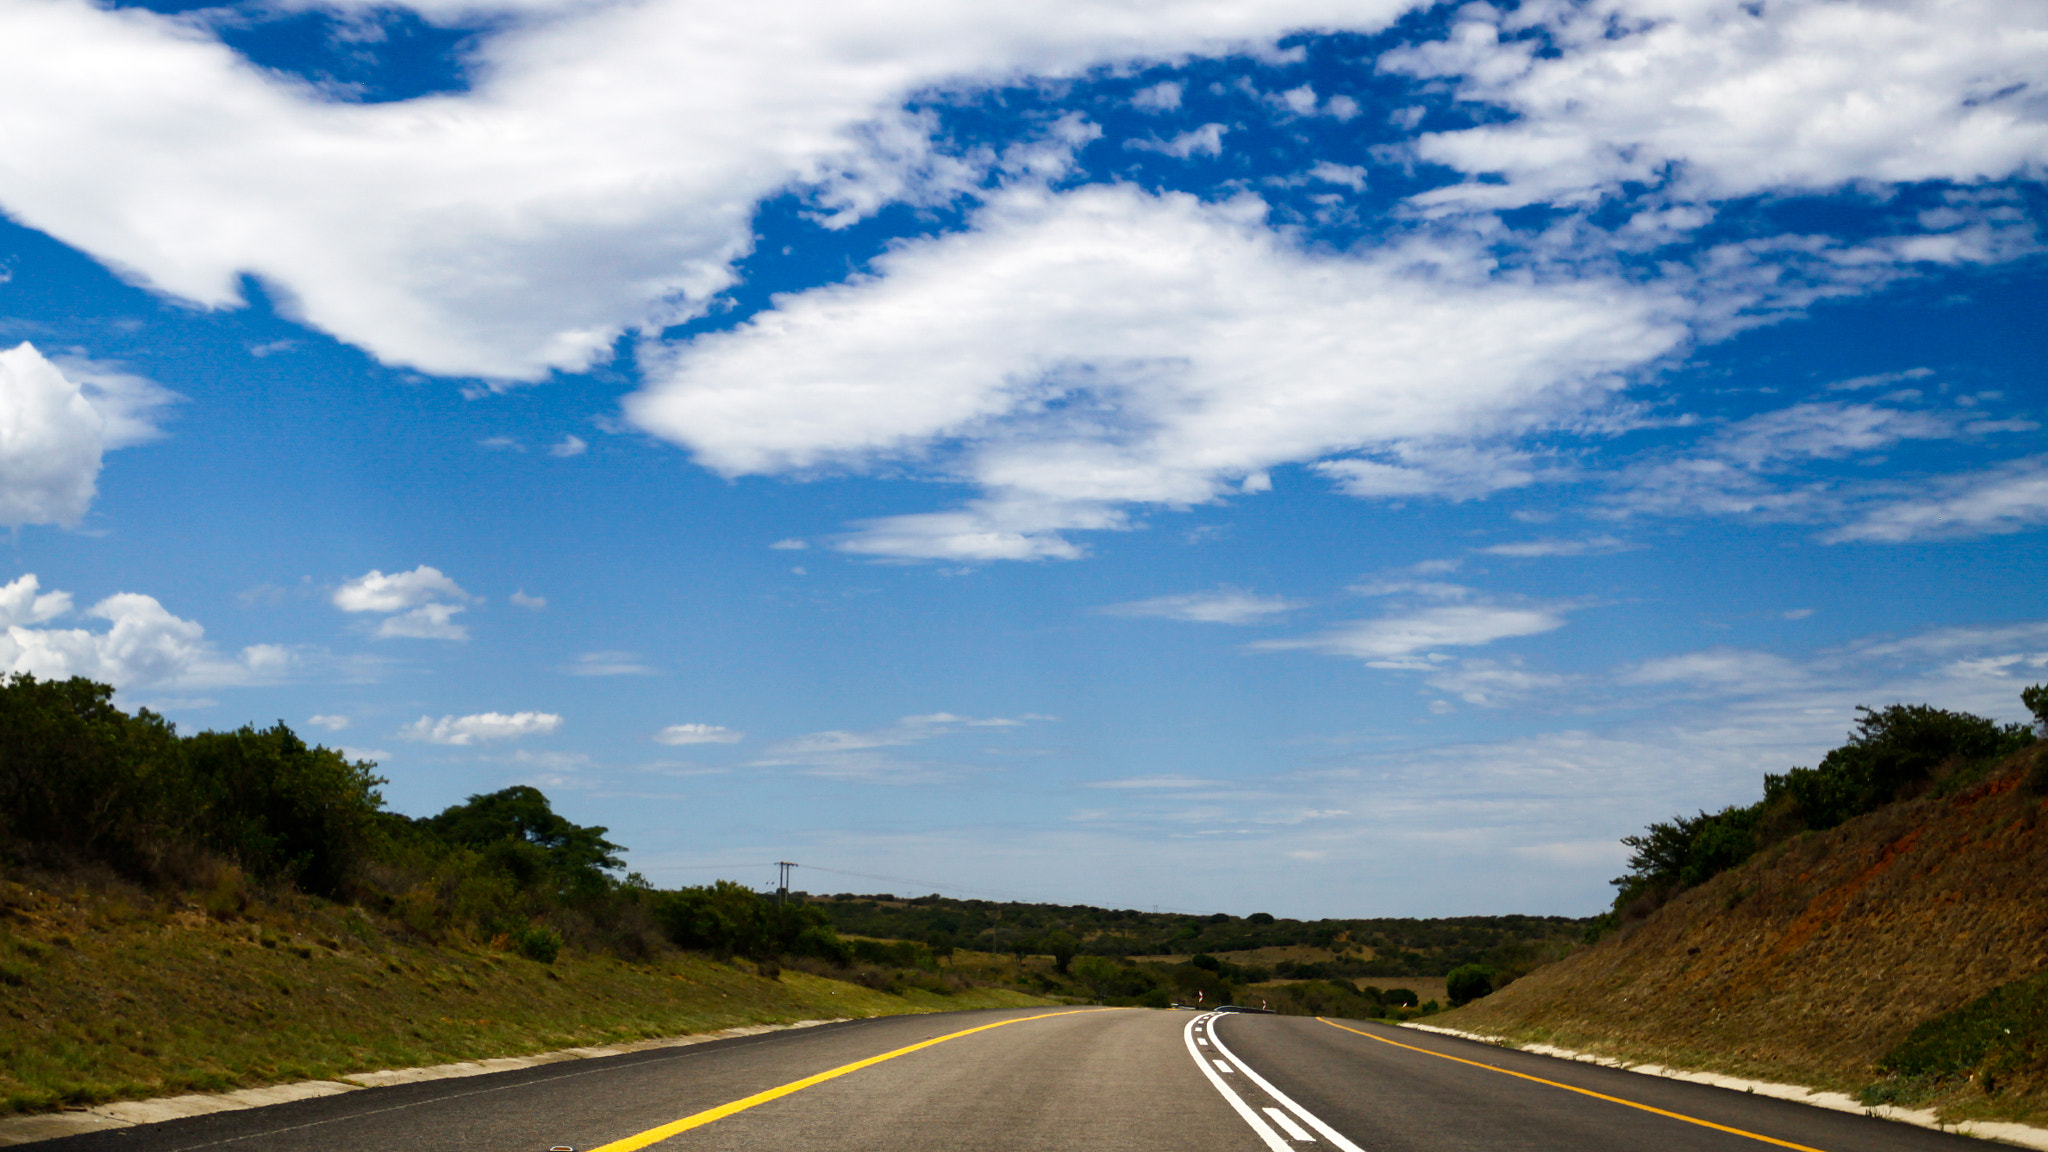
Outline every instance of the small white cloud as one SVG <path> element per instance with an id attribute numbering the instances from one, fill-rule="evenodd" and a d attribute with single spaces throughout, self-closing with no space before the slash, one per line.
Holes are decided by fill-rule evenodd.
<path id="1" fill-rule="evenodd" d="M 785 538 L 774 542 L 768 546 L 772 549 L 794 551 L 807 549 L 809 546 L 807 542 L 801 539 L 793 538 Z"/>
<path id="2" fill-rule="evenodd" d="M 138 377 L 93 369 L 90 362 L 71 360 L 63 368 L 44 357 L 28 342 L 0 352 L 0 525 L 54 524 L 70 528 L 80 522 L 96 495 L 96 484 L 105 451 L 156 437 L 158 433 L 149 416 L 173 395 Z M 95 391 L 82 387 L 88 380 L 99 384 Z"/>
<path id="3" fill-rule="evenodd" d="M 1324 161 L 1314 165 L 1309 172 L 1311 178 L 1327 183 L 1341 185 L 1360 191 L 1364 190 L 1366 183 L 1366 171 L 1363 167 L 1340 165 Z"/>
<path id="4" fill-rule="evenodd" d="M 574 435 L 565 435 L 563 439 L 549 447 L 548 452 L 550 456 L 558 458 L 570 458 L 584 454 L 588 448 L 587 442 Z"/>
<path id="5" fill-rule="evenodd" d="M 1220 157 L 1222 136 L 1230 130 L 1228 126 L 1217 123 L 1209 123 L 1164 141 L 1156 139 L 1136 139 L 1127 141 L 1124 146 L 1129 149 L 1156 152 L 1183 159 L 1199 154 Z"/>
<path id="6" fill-rule="evenodd" d="M 454 615 L 466 611 L 464 606 L 439 603 L 428 603 L 405 612 L 390 616 L 380 622 L 372 634 L 380 638 L 440 639 L 460 641 L 468 639 L 466 628 L 451 621 Z"/>
<path id="7" fill-rule="evenodd" d="M 477 442 L 478 446 L 488 450 L 501 451 L 526 452 L 524 445 L 510 437 L 499 435 L 485 438 Z"/>
<path id="8" fill-rule="evenodd" d="M 1815 614 L 1815 609 L 1809 608 L 1789 609 L 1781 613 L 1781 618 L 1790 621 L 1805 619 Z"/>
<path id="9" fill-rule="evenodd" d="M 344 583 L 333 596 L 335 606 L 346 612 L 396 612 L 439 600 L 465 601 L 471 597 L 453 581 L 436 568 L 422 565 L 413 570 L 387 575 L 376 569 Z"/>
<path id="10" fill-rule="evenodd" d="M 514 739 L 555 732 L 562 725 L 562 716 L 549 713 L 524 711 L 510 714 L 491 712 L 461 716 L 445 715 L 437 720 L 425 716 L 401 729 L 399 734 L 406 739 L 444 745 L 465 746 L 481 741 Z"/>
<path id="11" fill-rule="evenodd" d="M 740 742 L 746 733 L 719 726 L 700 723 L 686 723 L 667 726 L 658 732 L 653 738 L 655 742 L 667 745 L 679 745 Z"/>
<path id="12" fill-rule="evenodd" d="M 1213 592 L 1171 595 L 1108 606 L 1098 610 L 1109 616 L 1154 617 L 1194 622 L 1230 624 L 1234 625 L 1255 623 L 1298 607 L 1296 602 L 1276 597 L 1263 597 L 1231 589 L 1225 589 Z"/>
<path id="13" fill-rule="evenodd" d="M 1131 102 L 1133 107 L 1150 112 L 1170 111 L 1181 107 L 1183 88 L 1179 83 L 1169 81 L 1160 83 L 1140 90 L 1133 95 Z"/>
<path id="14" fill-rule="evenodd" d="M 313 715 L 308 719 L 310 724 L 332 731 L 340 731 L 350 727 L 352 722 L 350 717 L 343 715 Z"/>
<path id="15" fill-rule="evenodd" d="M 39 593 L 39 580 L 34 574 L 24 574 L 8 584 L 0 587 L 0 626 L 10 627 L 39 624 L 70 612 L 72 608 L 72 597 L 64 592 Z"/>
<path id="16" fill-rule="evenodd" d="M 574 663 L 563 669 L 572 675 L 587 676 L 655 675 L 656 669 L 644 663 L 637 653 L 625 651 L 600 651 L 580 654 Z"/>
<path id="17" fill-rule="evenodd" d="M 1581 539 L 1548 538 L 1503 544 L 1479 549 L 1479 553 L 1516 558 L 1539 558 L 1607 554 L 1627 550 L 1628 545 L 1609 534 Z"/>
<path id="18" fill-rule="evenodd" d="M 527 609 L 537 611 L 545 608 L 548 602 L 545 597 L 524 594 L 523 589 L 515 591 L 507 599 L 516 606 Z"/>

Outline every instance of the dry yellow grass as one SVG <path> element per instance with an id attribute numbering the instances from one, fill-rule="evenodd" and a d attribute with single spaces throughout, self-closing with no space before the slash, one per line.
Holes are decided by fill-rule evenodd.
<path id="1" fill-rule="evenodd" d="M 1043 999 L 1001 989 L 973 989 L 947 996 L 912 987 L 899 996 L 791 970 L 766 979 L 752 966 L 674 954 L 639 965 L 567 951 L 550 967 L 486 946 L 437 946 L 392 939 L 359 911 L 311 903 L 225 920 L 121 887 L 54 892 L 0 879 L 0 1113 L 118 1099 L 230 1088 L 715 1030 L 745 1024 L 1047 1003 Z"/>
<path id="2" fill-rule="evenodd" d="M 1829 831 L 1796 837 L 1676 898 L 1648 918 L 1441 1019 L 1445 1025 L 1652 1062 L 1856 1092 L 1879 1078 L 1876 1063 L 1918 1024 L 2048 965 L 2048 801 L 2019 786 L 2035 748 L 2013 758 L 1988 780 L 1956 796 L 1900 802 Z M 1956 1091 L 1937 1101 L 1952 1118 L 2048 1119 L 2048 1066 L 2004 1078 L 1996 1095 Z"/>

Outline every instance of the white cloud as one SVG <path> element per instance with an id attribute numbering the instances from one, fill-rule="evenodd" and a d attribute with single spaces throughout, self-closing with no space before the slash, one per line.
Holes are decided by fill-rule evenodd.
<path id="1" fill-rule="evenodd" d="M 378 623 L 372 634 L 380 638 L 440 639 L 460 641 L 469 638 L 465 627 L 452 621 L 454 615 L 467 611 L 464 606 L 439 603 L 429 603 L 388 617 Z"/>
<path id="2" fill-rule="evenodd" d="M 1469 704 L 1484 707 L 1498 707 L 1533 695 L 1558 691 L 1569 683 L 1566 677 L 1557 674 L 1531 671 L 1517 664 L 1482 660 L 1463 660 L 1452 666 L 1431 673 L 1424 680 L 1429 686 L 1457 696 Z"/>
<path id="3" fill-rule="evenodd" d="M 206 640 L 203 626 L 170 613 L 155 598 L 137 593 L 120 593 L 102 599 L 84 613 L 89 618 L 108 622 L 106 631 L 34 627 L 71 611 L 71 595 L 61 592 L 38 594 L 39 581 L 30 573 L 0 588 L 0 611 L 7 614 L 5 634 L 0 636 L 0 671 L 32 674 L 48 680 L 82 676 L 123 689 L 135 687 L 209 688 L 277 682 L 295 669 L 298 661 L 291 649 L 264 643 L 245 647 L 235 656 L 223 656 Z"/>
<path id="4" fill-rule="evenodd" d="M 1602 555 L 1626 550 L 1629 546 L 1615 537 L 1605 534 L 1581 539 L 1547 538 L 1501 544 L 1478 549 L 1479 553 L 1516 558 L 1540 558 L 1587 555 Z"/>
<path id="5" fill-rule="evenodd" d="M 461 716 L 445 715 L 437 720 L 426 716 L 400 730 L 399 734 L 406 739 L 444 745 L 467 746 L 479 741 L 507 740 L 552 733 L 563 723 L 561 715 L 540 712 L 524 711 L 510 714 L 491 712 Z"/>
<path id="6" fill-rule="evenodd" d="M 548 452 L 550 456 L 558 458 L 570 458 L 584 454 L 588 448 L 587 442 L 574 435 L 565 435 L 561 441 L 549 447 Z"/>
<path id="7" fill-rule="evenodd" d="M 1413 666 L 1416 658 L 1431 655 L 1445 648 L 1480 646 L 1504 639 L 1540 634 L 1562 627 L 1566 620 L 1561 610 L 1551 607 L 1470 603 L 1443 605 L 1345 623 L 1312 636 L 1258 642 L 1251 646 L 1259 650 L 1306 650 L 1401 666 Z"/>
<path id="8" fill-rule="evenodd" d="M 866 731 L 832 730 L 813 733 L 771 745 L 764 756 L 749 763 L 758 767 L 790 767 L 805 775 L 892 784 L 942 783 L 959 777 L 961 768 L 902 756 L 887 750 L 922 744 L 935 739 L 978 729 L 1015 729 L 1050 717 L 1038 716 L 977 718 L 942 712 L 904 717 L 888 727 Z"/>
<path id="9" fill-rule="evenodd" d="M 652 675 L 657 670 L 646 664 L 637 653 L 622 651 L 600 651 L 581 654 L 564 670 L 574 675 L 589 676 Z"/>
<path id="10" fill-rule="evenodd" d="M 1648 685 L 1679 683 L 1702 689 L 1751 693 L 1794 686 L 1806 679 L 1805 674 L 1791 661 L 1771 653 L 1722 647 L 1646 661 L 1621 673 L 1619 679 L 1624 683 Z"/>
<path id="11" fill-rule="evenodd" d="M 1015 191 L 980 211 L 968 232 L 902 245 L 877 259 L 875 277 L 781 297 L 776 308 L 730 331 L 702 336 L 648 364 L 649 385 L 625 405 L 638 426 L 692 449 L 701 463 L 726 475 L 871 468 L 893 459 L 929 459 L 985 493 L 961 509 L 870 521 L 839 546 L 862 554 L 949 559 L 1069 558 L 1082 552 L 1061 531 L 1126 527 L 1125 504 L 1187 505 L 1218 499 L 1273 466 L 1349 452 L 1384 453 L 1410 467 L 1401 493 L 1473 495 L 1533 478 L 1524 461 L 1474 444 L 1578 415 L 1621 385 L 1617 374 L 1671 351 L 1685 339 L 1682 303 L 1649 287 L 1585 278 L 1555 284 L 1492 276 L 1481 253 L 1452 248 L 1390 249 L 1355 257 L 1299 251 L 1262 223 L 1263 204 L 1247 198 L 1219 204 L 1100 185 L 1057 195 Z M 1348 485 L 1365 485 L 1372 460 L 1330 466 Z"/>
<path id="12" fill-rule="evenodd" d="M 545 608 L 548 602 L 545 597 L 525 594 L 521 588 L 512 593 L 508 598 L 511 603 L 519 607 L 537 611 Z"/>
<path id="13" fill-rule="evenodd" d="M 1279 0 L 1254 6 L 1061 0 L 1030 6 L 915 3 L 725 6 L 713 20 L 688 0 L 588 5 L 413 0 L 428 19 L 490 18 L 500 29 L 477 38 L 465 64 L 473 90 L 386 103 L 338 103 L 313 86 L 251 65 L 204 31 L 204 18 L 100 7 L 85 0 L 50 0 L 0 9 L 0 105 L 12 109 L 0 199 L 11 218 L 55 236 L 158 291 L 211 308 L 239 304 L 241 276 L 259 276 L 305 321 L 392 362 L 443 375 L 531 379 L 606 357 L 621 330 L 688 318 L 731 281 L 730 263 L 750 247 L 753 206 L 791 184 L 824 183 L 826 205 L 871 206 L 920 179 L 946 186 L 964 177 L 930 153 L 925 126 L 899 111 L 911 93 L 1029 76 L 1075 76 L 1098 64 L 1254 49 L 1295 28 L 1381 28 L 1410 6 L 1407 0 Z"/>
<path id="14" fill-rule="evenodd" d="M 390 613 L 371 632 L 381 638 L 467 640 L 467 629 L 453 621 L 454 616 L 467 610 L 463 604 L 448 602 L 472 599 L 466 591 L 437 569 L 422 564 L 413 570 L 387 575 L 376 569 L 346 582 L 333 594 L 332 603 L 343 611 L 353 613 Z"/>
<path id="15" fill-rule="evenodd" d="M 1227 786 L 1225 781 L 1177 775 L 1154 775 L 1087 782 L 1082 786 L 1089 788 L 1122 790 L 1171 791 L 1220 788 Z"/>
<path id="16" fill-rule="evenodd" d="M 1098 610 L 1108 615 L 1164 618 L 1192 622 L 1234 624 L 1255 623 L 1298 607 L 1295 602 L 1277 597 L 1263 597 L 1232 589 L 1223 589 L 1213 592 L 1170 595 L 1108 606 Z"/>
<path id="17" fill-rule="evenodd" d="M 1590 198 L 1616 192 L 1624 182 L 1671 185 L 1676 196 L 1714 201 L 1771 190 L 1829 189 L 1853 182 L 1981 181 L 2038 171 L 2048 154 L 2048 109 L 2037 82 L 2048 69 L 2048 31 L 2038 9 L 1997 0 L 1892 0 L 1883 4 L 1788 0 L 1759 6 L 1731 0 L 1594 0 L 1501 8 L 1467 5 L 1447 39 L 1382 56 L 1382 66 L 1422 76 L 1454 78 L 1461 98 L 1507 108 L 1515 118 L 1422 137 L 1415 149 L 1422 158 L 1472 174 L 1495 174 L 1502 182 L 1467 183 L 1419 197 L 1424 204 L 1497 207 Z"/>
<path id="18" fill-rule="evenodd" d="M 658 732 L 653 738 L 655 742 L 667 745 L 680 745 L 714 743 L 736 743 L 744 738 L 745 733 L 720 726 L 698 723 L 687 723 L 667 726 Z"/>
<path id="19" fill-rule="evenodd" d="M 1896 500 L 1868 512 L 1854 522 L 1824 534 L 1822 539 L 1829 542 L 1862 541 L 1888 543 L 2012 533 L 2048 522 L 2048 457 L 2035 457 L 1984 471 L 1946 478 L 1934 484 L 1935 494 Z"/>
<path id="20" fill-rule="evenodd" d="M 66 614 L 72 610 L 72 598 L 69 593 L 58 591 L 41 594 L 38 577 L 33 574 L 25 574 L 0 588 L 0 625 L 10 626 L 39 624 Z"/>
<path id="21" fill-rule="evenodd" d="M 792 538 L 784 538 L 771 543 L 768 547 L 774 550 L 798 551 L 808 549 L 808 543 L 802 539 Z"/>
<path id="22" fill-rule="evenodd" d="M 149 381 L 77 358 L 47 359 L 27 342 L 0 352 L 0 525 L 51 524 L 68 527 L 77 525 L 93 502 L 104 452 L 158 437 L 153 416 L 175 396 Z"/>
<path id="23" fill-rule="evenodd" d="M 466 600 L 470 597 L 458 584 L 434 567 L 422 565 L 413 570 L 387 575 L 376 569 L 344 583 L 331 598 L 335 606 L 346 612 L 396 612 L 441 600 Z"/>
<path id="24" fill-rule="evenodd" d="M 1197 155 L 1220 156 L 1222 149 L 1222 136 L 1230 130 L 1228 126 L 1217 123 L 1209 123 L 1177 135 L 1170 140 L 1148 139 L 1127 140 L 1124 146 L 1129 149 L 1156 152 L 1182 159 Z"/>
<path id="25" fill-rule="evenodd" d="M 344 730 L 351 726 L 352 719 L 345 715 L 313 715 L 307 720 L 310 724 L 336 732 Z"/>
<path id="26" fill-rule="evenodd" d="M 1170 111 L 1181 107 L 1183 88 L 1179 83 L 1169 81 L 1153 85 L 1134 93 L 1131 102 L 1133 107 L 1148 111 L 1159 112 Z"/>

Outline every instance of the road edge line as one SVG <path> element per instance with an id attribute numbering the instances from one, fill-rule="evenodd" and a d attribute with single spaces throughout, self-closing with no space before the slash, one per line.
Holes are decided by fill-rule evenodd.
<path id="1" fill-rule="evenodd" d="M 1809 1146 L 1761 1134 L 1548 1079 L 1395 1041 L 1335 1022 L 1318 1016 L 1319 1022 L 1388 1045 L 1582 1095 L 1695 1125 L 1799 1152 L 1824 1152 Z"/>
<path id="2" fill-rule="evenodd" d="M 1889 1105 L 1866 1105 L 1842 1093 L 1782 1082 L 1753 1080 L 1650 1063 L 1630 1064 L 1616 1058 L 1545 1044 L 1518 1045 L 1503 1037 L 1405 1021 L 1397 1026 L 1583 1063 L 1589 1063 L 1644 1075 L 1728 1089 L 1823 1109 L 1873 1117 L 1949 1133 L 1993 1140 L 2048 1152 L 2048 1129 L 2010 1121 L 1972 1121 L 1942 1122 L 1932 1110 L 1907 1109 Z"/>

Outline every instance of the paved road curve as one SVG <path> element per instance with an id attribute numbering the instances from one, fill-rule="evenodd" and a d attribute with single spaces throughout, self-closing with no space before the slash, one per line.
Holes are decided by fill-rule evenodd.
<path id="1" fill-rule="evenodd" d="M 742 1149 L 920 1151 L 946 1149 L 1255 1152 L 1326 1148 L 1335 1152 L 1761 1152 L 1773 1148 L 1845 1152 L 1935 1152 L 1984 1147 L 1965 1138 L 1785 1102 L 1353 1021 L 1116 1009 L 1040 1009 L 884 1018 L 449 1081 L 405 1085 L 64 1139 L 36 1146 L 54 1152 L 405 1152 L 543 1152 L 558 1145 L 582 1152 L 730 1152 Z"/>

